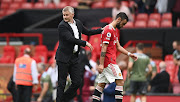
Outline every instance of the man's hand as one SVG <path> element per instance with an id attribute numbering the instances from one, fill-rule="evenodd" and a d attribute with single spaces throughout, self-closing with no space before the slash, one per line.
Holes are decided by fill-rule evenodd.
<path id="1" fill-rule="evenodd" d="M 97 68 L 98 72 L 101 73 L 103 72 L 104 67 L 105 66 L 100 64 Z"/>
<path id="2" fill-rule="evenodd" d="M 93 49 L 93 46 L 88 42 L 86 42 L 86 46 L 88 46 L 92 52 Z"/>
<path id="3" fill-rule="evenodd" d="M 42 98 L 40 97 L 38 97 L 37 102 L 42 102 Z"/>
<path id="4" fill-rule="evenodd" d="M 34 91 L 37 91 L 38 87 L 38 85 L 36 84 L 33 85 Z"/>
<path id="5" fill-rule="evenodd" d="M 130 57 L 136 61 L 138 58 L 137 56 L 131 53 L 132 54 L 129 54 Z"/>

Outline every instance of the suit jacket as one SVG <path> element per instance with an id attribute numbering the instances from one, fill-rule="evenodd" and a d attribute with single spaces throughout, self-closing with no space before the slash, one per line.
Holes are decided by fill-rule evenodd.
<path id="1" fill-rule="evenodd" d="M 157 74 L 151 81 L 150 83 L 152 87 L 151 90 L 151 92 L 159 93 L 168 92 L 169 88 L 170 81 L 170 77 L 168 73 L 166 71 L 162 71 L 162 72 Z"/>
<path id="2" fill-rule="evenodd" d="M 74 36 L 74 35 L 73 31 L 71 27 L 68 23 L 63 20 L 59 23 L 58 29 L 59 37 L 59 44 L 58 48 L 56 52 L 56 57 L 54 58 L 58 61 L 66 63 L 68 62 L 73 54 L 73 52 L 75 44 L 78 45 L 78 52 L 76 54 L 78 57 L 78 53 L 80 49 L 80 45 L 81 46 L 85 47 L 86 45 L 86 41 L 81 40 L 81 34 L 84 34 L 89 36 L 92 35 L 99 34 L 103 31 L 101 29 L 93 30 L 87 30 L 79 20 L 75 19 L 79 34 L 79 39 L 76 39 Z"/>

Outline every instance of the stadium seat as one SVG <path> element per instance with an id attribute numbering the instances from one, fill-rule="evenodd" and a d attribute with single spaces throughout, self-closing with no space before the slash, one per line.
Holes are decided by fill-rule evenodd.
<path id="1" fill-rule="evenodd" d="M 8 15 L 12 14 L 16 12 L 17 11 L 13 9 L 9 9 L 6 11 L 6 15 Z"/>
<path id="2" fill-rule="evenodd" d="M 22 3 L 21 8 L 24 9 L 32 9 L 33 8 L 33 4 L 31 3 Z"/>
<path id="3" fill-rule="evenodd" d="M 57 50 L 59 45 L 59 41 L 58 41 L 55 46 L 54 49 L 55 53 L 56 51 Z"/>
<path id="4" fill-rule="evenodd" d="M 135 24 L 135 26 L 133 27 L 138 28 L 146 28 L 147 26 L 147 25 L 146 21 L 136 21 Z"/>
<path id="5" fill-rule="evenodd" d="M 55 9 L 56 7 L 54 3 L 50 3 L 46 6 L 44 7 L 50 9 Z"/>
<path id="6" fill-rule="evenodd" d="M 173 82 L 174 81 L 176 68 L 173 61 L 165 61 L 166 65 L 166 71 L 169 73 L 170 77 L 170 82 Z"/>
<path id="7" fill-rule="evenodd" d="M 122 28 L 134 28 L 134 23 L 132 22 L 127 22 L 127 24 Z"/>
<path id="8" fill-rule="evenodd" d="M 68 5 L 66 2 L 61 2 L 57 5 L 58 6 L 56 7 L 61 9 Z"/>
<path id="9" fill-rule="evenodd" d="M 164 28 L 168 28 L 172 27 L 172 21 L 167 21 L 165 20 L 161 22 L 161 27 Z"/>
<path id="10" fill-rule="evenodd" d="M 175 66 L 175 76 L 173 82 L 173 84 L 179 83 L 178 76 L 179 67 L 177 66 Z"/>
<path id="11" fill-rule="evenodd" d="M 5 10 L 9 8 L 9 4 L 7 3 L 1 3 L 1 4 L 0 8 L 4 10 Z"/>
<path id="12" fill-rule="evenodd" d="M 28 1 L 26 0 L 14 0 L 15 3 L 22 3 Z"/>
<path id="13" fill-rule="evenodd" d="M 104 8 L 104 6 L 103 2 L 97 2 L 93 3 L 91 8 L 95 9 L 98 8 Z"/>
<path id="14" fill-rule="evenodd" d="M 160 26 L 160 25 L 159 21 L 155 20 L 149 20 L 148 23 L 148 28 L 159 28 Z"/>
<path id="15" fill-rule="evenodd" d="M 137 20 L 142 20 L 147 21 L 148 19 L 148 14 L 144 13 L 139 13 L 141 14 L 137 14 L 136 19 Z"/>
<path id="16" fill-rule="evenodd" d="M 167 20 L 171 21 L 172 19 L 172 14 L 170 13 L 165 13 L 163 14 L 162 15 L 162 22 L 163 20 Z"/>
<path id="17" fill-rule="evenodd" d="M 177 20 L 177 27 L 180 27 L 180 20 Z"/>
<path id="18" fill-rule="evenodd" d="M 35 9 L 44 9 L 45 8 L 43 3 L 37 2 L 39 3 L 35 3 L 34 6 Z"/>
<path id="19" fill-rule="evenodd" d="M 129 7 L 129 2 L 127 1 L 123 1 L 120 3 L 124 6 Z"/>
<path id="20" fill-rule="evenodd" d="M 1 58 L 0 59 L 0 63 L 14 63 L 15 57 L 15 48 L 12 46 L 4 46 L 3 50 L 3 54 Z"/>
<path id="21" fill-rule="evenodd" d="M 12 0 L 1 0 L 1 3 L 12 3 L 14 1 Z"/>
<path id="22" fill-rule="evenodd" d="M 16 10 L 21 8 L 21 4 L 19 3 L 12 3 L 9 8 L 9 9 L 13 9 Z"/>
<path id="23" fill-rule="evenodd" d="M 129 3 L 129 7 L 133 7 L 135 3 L 134 1 L 130 1 Z"/>
<path id="24" fill-rule="evenodd" d="M 69 3 L 69 5 L 75 8 L 78 6 L 78 2 L 74 1 L 73 1 Z"/>
<path id="25" fill-rule="evenodd" d="M 107 8 L 111 8 L 115 7 L 116 3 L 117 2 L 109 1 L 105 3 L 104 7 Z"/>
<path id="26" fill-rule="evenodd" d="M 107 17 L 100 19 L 100 22 L 103 23 L 108 23 L 108 24 L 112 22 L 112 17 Z"/>
<path id="27" fill-rule="evenodd" d="M 5 10 L 0 10 L 0 18 L 4 16 L 5 16 L 6 12 Z"/>
<path id="28" fill-rule="evenodd" d="M 161 15 L 158 13 L 151 13 L 149 17 L 149 20 L 155 20 L 160 22 L 161 20 Z"/>
<path id="29" fill-rule="evenodd" d="M 89 43 L 91 43 L 94 48 L 94 50 L 92 52 L 92 58 L 91 59 L 95 61 L 98 59 L 99 59 L 100 55 L 100 50 L 101 38 L 101 34 L 97 34 L 99 35 L 94 35 L 90 36 Z M 101 27 L 99 27 L 94 27 L 91 29 L 97 29 Z M 88 49 L 90 48 L 86 49 L 86 50 L 90 50 Z"/>
<path id="30" fill-rule="evenodd" d="M 37 45 L 35 48 L 35 50 L 34 57 L 33 57 L 36 61 L 40 59 L 40 62 L 48 63 L 47 62 L 48 50 L 46 46 L 44 45 Z"/>
<path id="31" fill-rule="evenodd" d="M 173 61 L 173 55 L 169 54 L 171 55 L 166 55 L 165 57 L 165 61 Z"/>
<path id="32" fill-rule="evenodd" d="M 162 60 L 152 60 L 156 63 L 157 69 L 158 74 L 160 71 L 159 65 Z"/>
<path id="33" fill-rule="evenodd" d="M 18 57 L 22 57 L 24 55 L 24 51 L 26 48 L 30 48 L 30 46 L 28 45 L 22 45 L 21 47 L 20 45 Z"/>
<path id="34" fill-rule="evenodd" d="M 85 41 L 89 40 L 88 39 L 88 36 L 83 34 L 82 33 L 81 38 Z"/>
<path id="35" fill-rule="evenodd" d="M 178 83 L 176 84 L 174 84 L 173 87 L 173 94 L 180 94 L 180 84 Z"/>

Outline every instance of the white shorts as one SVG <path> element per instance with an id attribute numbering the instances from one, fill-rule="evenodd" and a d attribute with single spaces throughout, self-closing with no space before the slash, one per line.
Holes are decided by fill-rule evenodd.
<path id="1" fill-rule="evenodd" d="M 104 68 L 102 73 L 98 75 L 97 81 L 99 82 L 97 83 L 110 83 L 115 82 L 116 79 L 123 79 L 123 77 L 120 69 L 118 65 L 116 64 L 109 64 L 108 67 Z"/>

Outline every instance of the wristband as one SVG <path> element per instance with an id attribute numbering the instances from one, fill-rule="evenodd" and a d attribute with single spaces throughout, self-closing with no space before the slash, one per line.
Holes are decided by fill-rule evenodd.
<path id="1" fill-rule="evenodd" d="M 129 51 L 127 55 L 130 56 L 131 53 Z"/>

